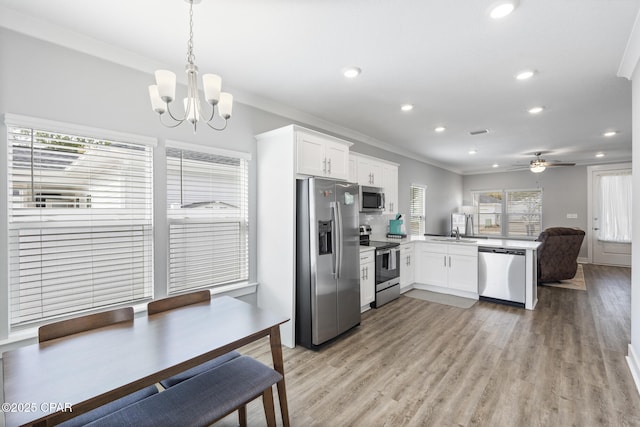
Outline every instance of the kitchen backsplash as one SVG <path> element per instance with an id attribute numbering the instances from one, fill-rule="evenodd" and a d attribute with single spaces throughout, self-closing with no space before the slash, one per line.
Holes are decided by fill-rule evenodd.
<path id="1" fill-rule="evenodd" d="M 362 225 L 367 224 L 371 226 L 372 230 L 372 239 L 385 237 L 388 232 L 389 228 L 389 220 L 395 219 L 395 214 L 374 214 L 360 213 L 360 224 Z M 406 221 L 403 213 L 401 218 Z"/>

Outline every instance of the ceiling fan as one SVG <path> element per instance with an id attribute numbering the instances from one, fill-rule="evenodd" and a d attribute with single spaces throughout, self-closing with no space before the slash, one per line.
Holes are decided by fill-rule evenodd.
<path id="1" fill-rule="evenodd" d="M 531 172 L 535 173 L 539 173 L 544 171 L 547 167 L 570 166 L 575 166 L 575 163 L 565 162 L 557 162 L 559 161 L 552 162 L 548 162 L 541 158 L 542 152 L 535 152 L 536 159 L 531 160 L 529 168 Z"/>

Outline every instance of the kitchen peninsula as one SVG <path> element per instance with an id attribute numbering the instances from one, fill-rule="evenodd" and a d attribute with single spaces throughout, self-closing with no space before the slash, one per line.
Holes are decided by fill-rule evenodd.
<path id="1" fill-rule="evenodd" d="M 540 242 L 524 240 L 474 238 L 464 238 L 457 240 L 451 237 L 425 236 L 414 236 L 400 241 L 404 245 L 408 244 L 414 246 L 413 250 L 415 262 L 411 266 L 402 265 L 401 275 L 405 274 L 402 269 L 415 269 L 408 274 L 415 274 L 415 282 L 410 286 L 403 288 L 402 291 L 414 288 L 476 299 L 480 298 L 479 285 L 479 274 L 482 269 L 479 263 L 478 248 L 489 248 L 502 249 L 510 251 L 521 251 L 524 257 L 522 282 L 524 287 L 524 308 L 533 310 L 537 302 L 537 252 Z M 505 271 L 503 275 L 507 276 L 509 272 Z"/>

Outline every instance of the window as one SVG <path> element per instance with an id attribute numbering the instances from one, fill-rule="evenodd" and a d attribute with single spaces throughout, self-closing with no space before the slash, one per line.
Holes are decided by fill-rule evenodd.
<path id="1" fill-rule="evenodd" d="M 70 313 L 141 300 L 152 296 L 153 267 L 152 234 L 152 150 L 150 146 L 116 139 L 101 139 L 97 137 L 58 132 L 36 127 L 7 124 L 8 160 L 9 309 L 10 325 L 13 329 Z"/>
<path id="2" fill-rule="evenodd" d="M 602 241 L 625 243 L 631 243 L 632 195 L 632 176 L 629 172 L 622 174 L 601 175 L 599 192 L 600 194 L 600 209 L 598 239 Z"/>
<path id="3" fill-rule="evenodd" d="M 417 185 L 410 185 L 410 210 L 409 229 L 411 235 L 424 235 L 425 231 L 425 224 L 426 216 L 425 212 L 426 208 L 426 187 Z"/>
<path id="4" fill-rule="evenodd" d="M 225 155 L 168 147 L 166 151 L 167 157 L 167 193 L 169 232 L 169 267 L 168 278 L 170 294 L 198 288 L 248 280 L 248 160 L 238 155 Z"/>
<path id="5" fill-rule="evenodd" d="M 542 190 L 538 189 L 530 190 L 505 190 L 472 192 L 473 196 L 475 212 L 475 233 L 481 235 L 511 237 L 533 237 L 538 236 L 541 230 L 542 202 Z"/>

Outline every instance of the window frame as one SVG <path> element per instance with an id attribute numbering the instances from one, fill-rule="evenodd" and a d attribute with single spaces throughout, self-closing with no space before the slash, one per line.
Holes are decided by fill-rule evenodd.
<path id="1" fill-rule="evenodd" d="M 5 330 L 7 335 L 37 326 L 52 319 L 65 318 L 84 313 L 100 311 L 108 307 L 121 306 L 152 299 L 154 284 L 154 258 L 153 237 L 154 221 L 152 204 L 153 200 L 153 164 L 154 150 L 157 145 L 157 139 L 137 135 L 11 114 L 3 115 L 5 146 L 1 159 L 7 171 L 5 175 L 5 191 L 9 190 L 14 177 L 10 175 L 11 171 L 19 171 L 18 167 L 12 163 L 13 138 L 9 133 L 13 128 L 37 130 L 49 135 L 58 135 L 78 137 L 99 142 L 121 143 L 130 147 L 140 146 L 140 152 L 146 151 L 146 193 L 151 204 L 146 208 L 127 209 L 131 215 L 125 227 L 147 227 L 142 238 L 144 242 L 145 275 L 144 283 L 147 290 L 140 294 L 133 294 L 124 301 L 93 305 L 73 309 L 31 318 L 16 322 L 17 317 L 12 315 L 12 287 L 16 286 L 15 282 L 11 283 L 13 267 L 6 263 L 7 280 L 0 290 L 5 297 L 0 310 L 6 312 L 6 324 L 1 325 L 0 329 Z M 74 206 L 69 206 L 69 201 L 61 194 L 68 189 L 57 195 L 46 189 L 47 194 L 51 193 L 55 205 L 47 210 L 45 200 L 40 200 L 38 206 L 21 208 L 24 212 L 33 214 L 12 222 L 14 210 L 18 209 L 11 196 L 6 198 L 7 202 L 2 233 L 8 243 L 1 251 L 4 264 L 12 252 L 9 237 L 23 234 L 26 229 L 35 229 L 50 230 L 54 227 L 61 227 L 67 235 L 73 235 L 73 230 L 87 230 L 82 236 L 93 235 L 96 229 L 112 224 L 120 230 L 120 209 L 104 209 L 100 212 L 90 210 L 94 207 L 92 201 L 73 201 Z M 54 215 L 54 222 L 38 219 L 39 215 L 34 215 L 36 208 L 42 211 L 44 207 L 47 215 Z M 103 164 L 99 156 L 89 159 L 89 165 L 99 167 Z M 48 185 L 63 187 L 59 182 L 47 177 L 43 182 Z M 126 153 L 136 164 L 140 160 L 135 157 L 136 150 Z M 95 228 L 90 233 L 86 227 L 92 224 Z M 121 147 L 109 146 L 110 150 L 119 150 Z M 54 242 L 55 251 L 59 250 L 59 245 Z M 96 219 L 102 219 L 101 223 L 95 222 Z M 82 143 L 74 143 L 76 147 Z M 92 282 L 95 288 L 97 282 Z M 79 221 L 84 218 L 88 221 Z"/>
<path id="2" fill-rule="evenodd" d="M 409 222 L 408 227 L 409 235 L 415 236 L 413 235 L 421 236 L 426 233 L 426 205 L 427 185 L 419 184 L 411 184 L 409 191 Z M 414 215 L 414 198 L 413 193 L 414 189 L 420 190 L 422 193 L 422 215 Z M 417 234 L 414 234 L 414 221 L 418 223 L 418 227 Z"/>
<path id="3" fill-rule="evenodd" d="M 474 210 L 474 234 L 480 236 L 505 238 L 527 240 L 535 240 L 542 230 L 544 193 L 542 188 L 518 188 L 516 189 L 504 189 L 472 190 L 471 193 Z M 539 205 L 536 212 L 526 213 L 515 211 L 510 208 L 513 193 L 527 193 L 525 192 L 539 193 L 539 198 L 534 203 Z M 478 197 L 481 195 L 490 195 L 492 194 L 500 194 L 500 210 L 487 213 L 483 213 L 479 212 L 479 206 Z M 496 224 L 499 220 L 500 233 L 481 233 L 481 219 L 482 215 L 496 215 Z M 523 221 L 526 235 L 520 233 L 516 234 L 511 225 L 518 222 L 511 219 L 516 216 L 523 216 L 538 217 L 538 221 Z"/>
<path id="4" fill-rule="evenodd" d="M 166 142 L 164 164 L 167 170 L 165 181 L 165 194 L 167 198 L 165 209 L 168 234 L 167 239 L 166 294 L 170 295 L 204 288 L 213 289 L 249 281 L 250 269 L 249 248 L 250 244 L 249 213 L 249 172 L 251 155 L 247 153 L 196 145 L 170 140 Z M 169 166 L 170 156 L 166 155 L 167 150 L 179 150 L 197 154 L 208 155 L 238 160 L 242 169 L 240 179 L 244 180 L 244 193 L 240 197 L 239 215 L 227 217 L 217 217 L 200 214 L 193 216 L 193 212 L 189 213 L 193 218 L 185 217 L 179 213 L 181 209 L 172 208 L 169 193 L 169 181 L 170 177 Z M 172 260 L 175 260 L 176 253 L 171 244 L 172 230 L 177 234 L 181 228 L 186 230 L 190 227 L 203 227 L 211 233 L 215 233 L 213 227 L 232 223 L 238 223 L 239 237 L 241 256 L 244 266 L 239 266 L 241 277 L 231 280 L 214 283 L 201 284 L 190 287 L 179 285 L 172 280 L 175 276 L 171 270 L 176 266 L 175 261 L 172 268 Z"/>

